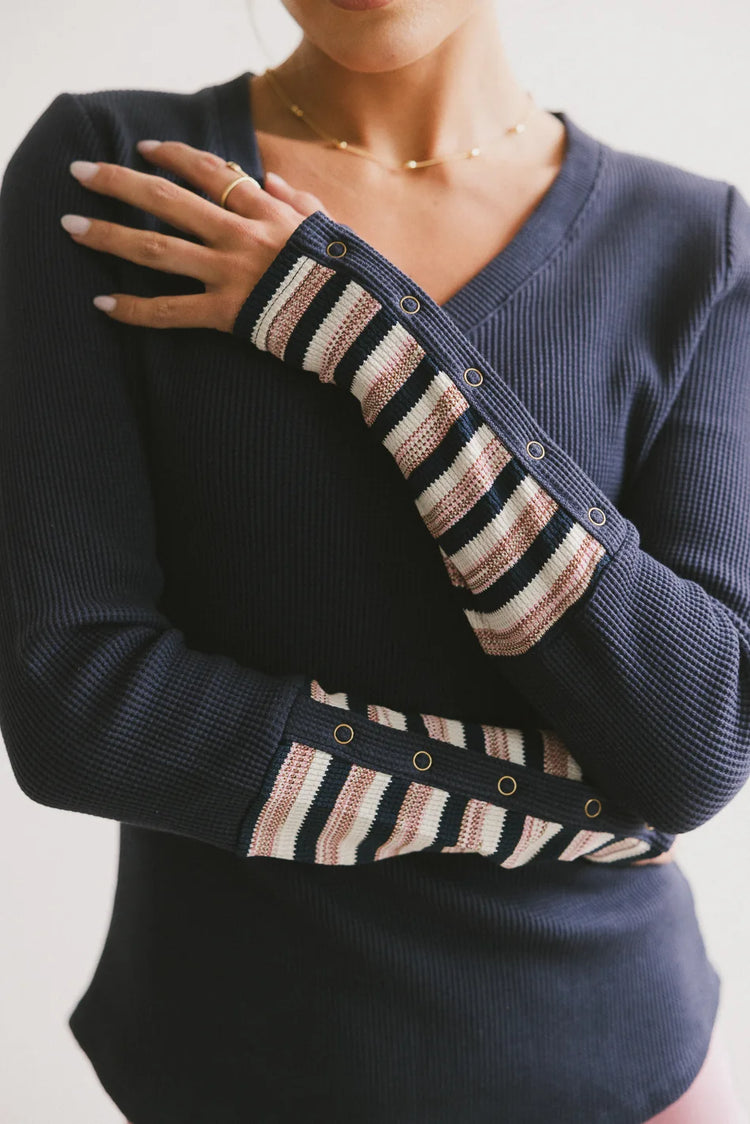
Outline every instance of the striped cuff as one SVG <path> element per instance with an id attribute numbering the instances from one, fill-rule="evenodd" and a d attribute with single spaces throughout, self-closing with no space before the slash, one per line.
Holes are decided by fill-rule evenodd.
<path id="1" fill-rule="evenodd" d="M 266 771 L 259 794 L 245 816 L 237 852 L 240 857 L 262 856 L 329 865 L 353 865 L 420 851 L 481 854 L 505 867 L 521 866 L 535 859 L 571 861 L 581 858 L 612 865 L 625 865 L 666 852 L 676 837 L 655 830 L 603 799 L 581 779 L 580 768 L 552 730 L 495 726 L 412 712 L 401 712 L 342 692 L 328 693 L 317 680 L 306 676 L 291 710 L 279 746 Z"/>
<path id="2" fill-rule="evenodd" d="M 509 657 L 527 652 L 588 593 L 632 527 L 581 468 L 541 429 L 520 400 L 429 295 L 350 228 L 317 211 L 302 221 L 262 276 L 238 314 L 232 332 L 279 358 L 355 395 L 366 424 L 394 458 L 409 487 L 420 516 L 437 543 L 460 604 L 485 653 Z"/>

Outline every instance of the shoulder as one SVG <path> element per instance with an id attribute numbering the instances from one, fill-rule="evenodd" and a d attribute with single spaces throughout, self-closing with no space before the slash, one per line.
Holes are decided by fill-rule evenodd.
<path id="1" fill-rule="evenodd" d="M 57 153 L 62 157 L 70 153 L 71 159 L 97 149 L 99 159 L 131 166 L 136 157 L 135 142 L 144 137 L 184 140 L 195 145 L 202 141 L 216 116 L 216 92 L 220 87 L 211 85 L 187 93 L 165 90 L 119 88 L 80 92 L 67 90 L 58 94 L 44 107 L 12 153 L 6 169 L 6 175 L 25 163 L 31 164 L 45 153 L 48 158 Z"/>
<path id="2" fill-rule="evenodd" d="M 733 185 L 729 181 L 692 171 L 676 163 L 602 142 L 608 191 L 621 203 L 640 208 L 648 215 L 671 219 L 673 224 L 678 220 L 687 224 L 714 219 L 726 213 L 728 194 Z"/>
<path id="3" fill-rule="evenodd" d="M 141 171 L 153 169 L 135 148 L 138 139 L 149 138 L 181 140 L 197 148 L 219 151 L 221 126 L 217 95 L 224 87 L 208 86 L 190 93 L 136 89 L 106 89 L 86 92 L 62 91 L 46 105 L 17 145 L 5 167 L 0 186 L 0 240 L 13 237 L 14 229 L 27 223 L 46 222 L 52 204 L 58 213 L 79 211 L 81 204 L 81 189 L 69 173 L 69 162 L 78 159 L 111 163 Z M 87 191 L 86 196 L 87 213 L 98 218 L 132 224 L 132 211 L 118 198 Z M 176 178 L 173 173 L 162 171 L 162 176 Z"/>
<path id="4" fill-rule="evenodd" d="M 162 90 L 122 88 L 70 93 L 59 96 L 72 98 L 97 132 L 106 136 L 112 136 L 113 132 L 125 137 L 139 139 L 146 135 L 145 130 L 165 139 L 180 139 L 205 125 L 206 120 L 216 109 L 215 99 L 217 87 L 212 85 L 189 92 Z"/>
<path id="5" fill-rule="evenodd" d="M 732 181 L 697 173 L 674 163 L 605 145 L 605 161 L 609 163 L 608 189 L 623 222 L 634 223 L 639 236 L 632 243 L 641 247 L 637 252 L 651 262 L 660 290 L 671 311 L 683 303 L 687 294 L 691 312 L 688 354 L 698 360 L 693 369 L 703 368 L 715 395 L 718 387 L 747 386 L 747 358 L 750 352 L 750 204 L 745 193 Z M 741 378 L 732 379 L 732 370 L 743 372 Z"/>
<path id="6" fill-rule="evenodd" d="M 598 187 L 599 213 L 602 221 L 636 257 L 650 263 L 674 284 L 687 272 L 712 280 L 710 286 L 714 296 L 723 288 L 732 274 L 738 259 L 750 260 L 750 207 L 741 189 L 733 182 L 687 169 L 680 164 L 600 141 L 602 161 Z"/>

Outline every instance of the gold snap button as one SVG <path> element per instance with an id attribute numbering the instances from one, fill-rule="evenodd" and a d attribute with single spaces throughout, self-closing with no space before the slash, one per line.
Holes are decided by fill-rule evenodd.
<path id="1" fill-rule="evenodd" d="M 413 757 L 413 763 L 416 768 L 421 771 L 424 771 L 430 768 L 432 764 L 432 758 L 429 752 L 422 750 L 415 753 Z M 427 758 L 427 764 L 421 765 L 417 763 L 417 758 L 421 756 Z"/>
<path id="2" fill-rule="evenodd" d="M 506 775 L 500 778 L 497 783 L 498 790 L 504 795 L 512 795 L 517 790 L 517 783 L 515 778 Z M 509 782 L 513 786 L 510 788 L 503 788 L 503 782 Z"/>
<path id="3" fill-rule="evenodd" d="M 541 459 L 545 454 L 545 450 L 540 442 L 533 440 L 527 443 L 526 449 L 529 455 L 534 459 Z"/>
<path id="4" fill-rule="evenodd" d="M 347 247 L 342 241 L 334 240 L 327 245 L 326 251 L 330 255 L 328 256 L 341 257 L 347 252 Z"/>
<path id="5" fill-rule="evenodd" d="M 353 728 L 348 723 L 340 723 L 335 728 L 333 732 L 334 738 L 341 744 L 348 744 L 353 740 L 354 732 Z M 349 736 L 339 736 L 339 730 L 344 734 L 348 733 Z"/>
<path id="6" fill-rule="evenodd" d="M 418 299 L 412 295 L 406 295 L 400 299 L 400 305 L 403 310 L 408 313 L 411 314 L 415 313 L 420 307 L 420 303 Z"/>
<path id="7" fill-rule="evenodd" d="M 483 381 L 483 373 L 476 368 L 471 367 L 466 369 L 463 373 L 464 380 L 471 386 L 479 386 Z M 473 380 L 466 377 L 472 373 L 479 376 L 477 380 Z"/>
<path id="8" fill-rule="evenodd" d="M 590 521 L 596 525 L 601 525 L 605 523 L 606 516 L 603 510 L 597 507 L 593 507 L 588 510 L 588 517 Z"/>
<path id="9" fill-rule="evenodd" d="M 596 798 L 591 798 L 585 803 L 584 811 L 589 818 L 594 818 L 600 814 L 602 810 L 602 806 L 601 801 Z M 596 809 L 589 811 L 589 805 L 596 805 Z"/>

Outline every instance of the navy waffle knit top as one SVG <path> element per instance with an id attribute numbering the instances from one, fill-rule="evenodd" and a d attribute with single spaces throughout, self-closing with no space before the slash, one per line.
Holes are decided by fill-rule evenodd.
<path id="1" fill-rule="evenodd" d="M 140 137 L 175 138 L 235 161 L 263 181 L 246 74 L 187 94 L 140 89 L 59 94 L 13 152 L 0 192 L 0 727 L 18 784 L 33 801 L 120 822 L 119 870 L 110 928 L 93 976 L 68 1021 L 112 1100 L 133 1124 L 290 1124 L 300 1119 L 340 1124 L 544 1124 L 640 1124 L 684 1093 L 706 1058 L 721 982 L 707 955 L 680 862 L 639 866 L 630 861 L 705 823 L 736 795 L 750 772 L 750 207 L 734 185 L 604 144 L 560 111 L 568 145 L 558 176 L 511 242 L 441 306 L 353 230 L 318 211 L 301 223 L 250 294 L 231 331 L 143 329 L 115 322 L 90 304 L 96 293 L 200 293 L 201 284 L 76 245 L 58 223 L 66 211 L 185 236 L 151 215 L 82 187 L 67 171 L 71 159 L 103 160 L 153 172 L 134 147 Z"/>

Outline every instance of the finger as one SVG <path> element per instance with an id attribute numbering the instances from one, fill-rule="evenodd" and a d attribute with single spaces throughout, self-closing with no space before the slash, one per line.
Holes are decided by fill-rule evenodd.
<path id="1" fill-rule="evenodd" d="M 225 159 L 211 152 L 197 149 L 182 141 L 164 141 L 149 150 L 137 149 L 146 159 L 172 171 L 201 190 L 219 205 L 225 188 L 243 173 L 228 167 Z M 257 180 L 253 178 L 238 183 L 227 196 L 224 209 L 251 219 L 265 219 L 272 213 L 275 205 L 272 196 L 265 192 Z"/>
<path id="2" fill-rule="evenodd" d="M 114 309 L 101 309 L 111 318 L 127 324 L 155 328 L 219 328 L 228 318 L 217 298 L 210 294 L 195 294 L 149 298 L 138 297 L 130 294 L 113 293 L 107 295 L 116 301 Z"/>
<path id="3" fill-rule="evenodd" d="M 328 212 L 318 197 L 310 192 L 295 188 L 276 172 L 268 171 L 265 177 L 266 188 L 269 193 L 294 207 L 301 214 L 308 216 L 319 209 L 328 216 Z"/>
<path id="4" fill-rule="evenodd" d="M 88 219 L 90 226 L 84 233 L 68 232 L 74 240 L 96 250 L 113 254 L 137 264 L 148 266 L 165 272 L 190 276 L 208 283 L 214 283 L 220 280 L 222 275 L 216 251 L 205 246 L 150 230 L 140 230 L 98 219 Z M 63 220 L 78 219 L 85 216 L 64 215 Z"/>
<path id="5" fill-rule="evenodd" d="M 94 173 L 83 178 L 78 177 L 83 186 L 105 195 L 113 196 L 155 215 L 176 228 L 197 236 L 210 245 L 218 243 L 226 234 L 228 216 L 224 209 L 190 190 L 152 173 L 144 173 L 116 164 L 96 161 Z M 85 163 L 84 174 L 92 167 L 91 163 L 74 161 L 70 166 L 71 174 L 81 171 L 80 164 Z"/>

